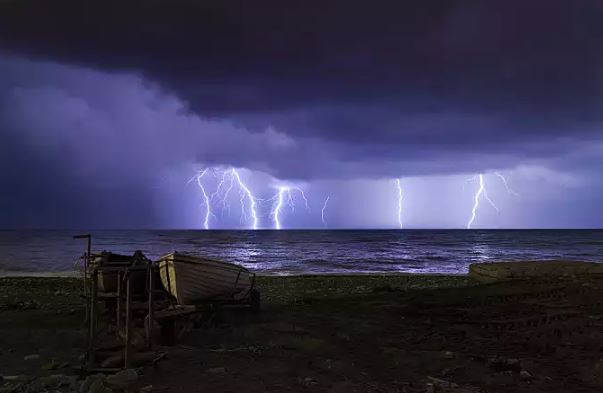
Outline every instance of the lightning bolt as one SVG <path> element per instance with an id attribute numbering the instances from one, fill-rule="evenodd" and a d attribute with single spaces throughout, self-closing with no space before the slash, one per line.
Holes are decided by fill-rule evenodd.
<path id="1" fill-rule="evenodd" d="M 216 189 L 211 195 L 207 194 L 206 189 L 203 183 L 203 177 L 208 171 L 208 169 L 198 173 L 191 181 L 196 179 L 196 181 L 203 194 L 204 204 L 206 211 L 204 223 L 205 229 L 209 229 L 209 220 L 210 216 L 215 216 L 211 210 L 211 202 L 217 199 L 222 206 L 222 211 L 227 210 L 230 215 L 230 205 L 228 202 L 228 198 L 235 185 L 238 185 L 241 208 L 241 222 L 251 220 L 252 222 L 252 229 L 258 229 L 257 200 L 247 185 L 242 180 L 239 173 L 234 167 L 227 170 L 222 170 L 218 168 L 211 168 L 215 177 L 219 179 Z M 248 209 L 246 206 L 247 200 Z"/>
<path id="2" fill-rule="evenodd" d="M 242 189 L 241 196 L 241 205 L 243 209 L 243 200 L 246 196 L 249 202 L 249 209 L 253 224 L 252 227 L 255 231 L 258 227 L 258 218 L 256 208 L 256 199 L 250 190 L 247 186 L 241 179 L 239 174 L 233 167 L 231 171 L 233 176 L 239 184 L 241 191 Z"/>
<path id="3" fill-rule="evenodd" d="M 290 207 L 292 212 L 296 211 L 295 210 L 295 205 L 293 193 L 292 191 L 297 191 L 300 195 L 304 201 L 305 208 L 309 210 L 309 206 L 308 201 L 302 189 L 298 187 L 278 186 L 277 188 L 278 192 L 275 196 L 269 199 L 269 200 L 273 201 L 273 206 L 271 211 L 271 215 L 273 220 L 275 229 L 280 230 L 282 227 L 280 219 L 280 215 L 282 211 L 283 204 L 285 203 L 285 197 L 287 203 Z"/>
<path id="4" fill-rule="evenodd" d="M 466 228 L 471 230 L 471 226 L 475 220 L 477 211 L 479 207 L 480 198 L 483 194 L 485 200 L 499 213 L 499 209 L 489 197 L 487 191 L 485 187 L 483 174 L 480 174 L 468 180 L 468 181 L 472 181 L 479 180 L 479 187 L 474 196 L 474 205 L 473 205 L 471 217 L 467 224 Z"/>
<path id="5" fill-rule="evenodd" d="M 508 193 L 517 197 L 520 197 L 518 196 L 520 195 L 510 188 L 506 179 L 502 174 L 498 172 L 494 172 L 495 175 L 500 178 L 504 186 Z"/>
<path id="6" fill-rule="evenodd" d="M 471 218 L 467 224 L 467 229 L 470 229 L 476 217 L 476 213 L 477 209 L 479 206 L 479 201 L 480 197 L 483 192 L 484 188 L 483 179 L 483 175 L 479 175 L 479 187 L 474 197 L 474 204 L 472 210 Z"/>
<path id="7" fill-rule="evenodd" d="M 281 224 L 279 219 L 279 215 L 283 204 L 284 194 L 286 191 L 287 193 L 289 189 L 285 187 L 280 187 L 277 196 L 275 205 L 272 212 L 273 220 L 275 225 L 275 229 L 280 230 L 281 228 Z"/>
<path id="8" fill-rule="evenodd" d="M 234 179 L 231 175 L 228 188 L 221 194 L 222 189 L 228 181 L 227 177 L 230 171 L 223 171 L 215 192 L 211 194 L 210 199 L 211 201 L 215 198 L 219 199 L 222 205 L 222 211 L 227 210 L 230 217 L 230 205 L 227 201 L 229 194 L 232 189 L 234 185 Z M 215 170 L 214 176 L 218 177 L 217 171 Z"/>
<path id="9" fill-rule="evenodd" d="M 238 190 L 241 215 L 240 223 L 251 222 L 251 229 L 258 229 L 260 220 L 259 211 L 265 203 L 272 203 L 272 208 L 270 213 L 276 229 L 281 229 L 281 220 L 282 208 L 285 201 L 290 207 L 295 212 L 296 198 L 301 198 L 305 206 L 309 211 L 309 202 L 303 190 L 296 186 L 278 186 L 276 195 L 269 199 L 256 198 L 251 190 L 241 177 L 240 172 L 235 168 L 211 167 L 198 172 L 189 182 L 195 181 L 202 192 L 203 198 L 203 206 L 205 206 L 204 228 L 208 230 L 211 217 L 216 218 L 212 210 L 212 203 L 222 207 L 222 216 L 226 210 L 230 216 L 231 207 L 229 202 L 232 194 Z M 214 185 L 214 180 L 210 184 L 205 180 L 210 172 L 215 178 L 216 187 L 213 193 L 208 194 L 208 184 Z"/>
<path id="10" fill-rule="evenodd" d="M 325 211 L 327 207 L 328 201 L 329 203 L 330 196 L 327 196 L 327 197 L 324 202 L 323 206 L 321 210 L 321 218 L 323 225 L 323 227 L 326 227 L 325 215 Z"/>
<path id="11" fill-rule="evenodd" d="M 402 216 L 403 196 L 403 192 L 401 182 L 400 178 L 396 179 L 396 183 L 398 192 L 398 218 L 399 228 L 403 228 Z"/>
<path id="12" fill-rule="evenodd" d="M 194 176 L 190 179 L 188 183 L 195 181 L 202 192 L 204 202 L 202 203 L 205 207 L 204 225 L 204 229 L 209 230 L 209 218 L 214 215 L 211 210 L 210 198 L 206 191 L 204 186 L 202 180 L 206 173 L 207 173 L 208 169 L 207 168 L 202 171 L 200 171 Z"/>

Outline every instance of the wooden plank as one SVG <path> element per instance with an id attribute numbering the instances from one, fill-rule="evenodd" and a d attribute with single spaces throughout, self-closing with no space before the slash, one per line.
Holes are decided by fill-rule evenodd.
<path id="1" fill-rule="evenodd" d="M 130 352 L 131 330 L 131 294 L 131 286 L 130 275 L 131 274 L 127 273 L 126 282 L 126 314 L 125 337 L 125 353 L 124 357 L 125 359 L 124 366 L 126 369 L 129 368 L 130 362 Z"/>
<path id="2" fill-rule="evenodd" d="M 179 306 L 176 308 L 168 309 L 154 312 L 154 318 L 158 320 L 163 319 L 186 315 L 201 311 L 197 307 L 193 306 Z"/>

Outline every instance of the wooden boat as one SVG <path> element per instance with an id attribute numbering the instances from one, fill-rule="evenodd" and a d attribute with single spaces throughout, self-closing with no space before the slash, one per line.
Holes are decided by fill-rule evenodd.
<path id="1" fill-rule="evenodd" d="M 134 266 L 146 266 L 150 261 L 140 251 L 136 251 L 133 255 L 125 255 L 104 251 L 100 253 L 92 255 L 90 268 L 98 268 L 98 287 L 100 292 L 117 292 L 118 271 L 103 270 L 103 268 L 122 268 Z M 132 288 L 135 294 L 144 292 L 146 283 L 144 271 L 132 272 Z"/>
<path id="2" fill-rule="evenodd" d="M 486 283 L 516 279 L 529 279 L 550 277 L 551 278 L 599 277 L 603 277 L 603 263 L 571 261 L 528 261 L 526 262 L 507 262 L 481 263 L 471 264 L 469 268 L 469 276 L 477 281 Z"/>
<path id="3" fill-rule="evenodd" d="M 249 296 L 254 286 L 255 275 L 245 268 L 235 264 L 174 252 L 159 259 L 159 269 L 161 281 L 166 291 L 177 300 L 178 304 L 189 305 L 215 299 L 241 301 Z"/>

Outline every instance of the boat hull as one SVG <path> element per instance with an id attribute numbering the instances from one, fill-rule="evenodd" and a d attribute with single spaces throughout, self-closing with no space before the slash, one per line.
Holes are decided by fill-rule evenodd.
<path id="1" fill-rule="evenodd" d="M 100 292 L 111 293 L 117 292 L 118 284 L 118 272 L 114 271 L 102 271 L 102 267 L 125 268 L 132 266 L 133 260 L 132 256 L 104 252 L 99 254 L 94 255 L 91 262 L 91 268 L 99 268 L 98 277 L 98 287 Z M 143 293 L 145 290 L 145 271 L 135 271 L 130 273 L 131 275 L 132 291 L 136 294 Z"/>
<path id="2" fill-rule="evenodd" d="M 189 305 L 215 299 L 232 300 L 241 300 L 247 296 L 252 287 L 254 274 L 240 266 L 224 262 L 191 256 L 185 254 L 173 253 L 163 257 L 159 261 L 159 271 L 162 284 L 165 290 L 182 305 Z"/>

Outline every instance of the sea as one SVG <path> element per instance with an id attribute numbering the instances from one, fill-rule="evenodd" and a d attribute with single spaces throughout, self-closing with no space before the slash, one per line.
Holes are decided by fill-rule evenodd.
<path id="1" fill-rule="evenodd" d="M 193 230 L 105 230 L 92 232 L 92 252 L 110 251 L 122 254 L 131 254 L 138 249 L 151 259 L 176 251 L 237 263 L 259 273 L 276 275 L 374 273 L 420 273 L 465 274 L 471 263 L 486 262 L 541 260 L 603 261 L 603 230 L 410 230 L 262 230 L 256 231 L 234 230 L 215 231 Z M 86 248 L 86 241 L 71 237 L 82 232 L 61 230 L 0 231 L 0 275 L 20 275 L 69 274 L 75 272 Z"/>

